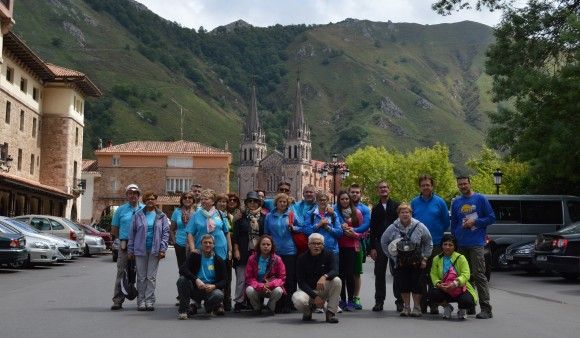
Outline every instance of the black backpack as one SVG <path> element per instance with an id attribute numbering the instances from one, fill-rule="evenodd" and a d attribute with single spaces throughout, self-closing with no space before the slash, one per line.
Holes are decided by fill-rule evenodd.
<path id="1" fill-rule="evenodd" d="M 417 227 L 417 225 L 410 230 L 406 234 L 400 231 L 401 239 L 396 245 L 397 249 L 397 264 L 399 267 L 404 266 L 410 266 L 417 265 L 420 261 L 421 257 L 420 246 L 415 243 L 411 241 L 412 234 Z"/>

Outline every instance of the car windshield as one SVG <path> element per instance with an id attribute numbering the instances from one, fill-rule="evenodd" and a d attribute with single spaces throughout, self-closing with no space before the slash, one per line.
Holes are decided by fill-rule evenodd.
<path id="1" fill-rule="evenodd" d="M 557 232 L 560 234 L 573 234 L 580 233 L 580 221 L 579 223 L 575 223 L 562 229 Z"/>
<path id="2" fill-rule="evenodd" d="M 61 218 L 64 223 L 65 223 L 72 228 L 78 231 L 82 231 L 81 230 L 78 225 L 77 225 L 73 222 L 65 218 Z"/>
<path id="3" fill-rule="evenodd" d="M 22 222 L 18 220 L 10 219 L 4 219 L 3 221 L 16 228 L 25 231 L 37 234 L 41 234 L 41 232 L 25 223 Z"/>
<path id="4" fill-rule="evenodd" d="M 13 229 L 6 226 L 1 223 L 0 224 L 0 233 L 9 234 L 17 234 L 17 232 Z"/>

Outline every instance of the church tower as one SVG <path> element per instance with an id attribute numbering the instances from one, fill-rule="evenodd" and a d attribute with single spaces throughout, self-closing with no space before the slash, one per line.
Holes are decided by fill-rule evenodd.
<path id="1" fill-rule="evenodd" d="M 245 122 L 244 132 L 242 136 L 242 141 L 240 145 L 240 164 L 238 170 L 238 190 L 240 198 L 244 199 L 247 193 L 258 188 L 258 175 L 260 162 L 266 155 L 267 147 L 266 149 L 265 134 L 260 125 L 257 108 L 256 88 L 253 85 L 252 92 L 250 110 Z"/>
<path id="2" fill-rule="evenodd" d="M 284 161 L 283 170 L 285 178 L 291 185 L 292 190 L 291 195 L 301 199 L 303 187 L 309 182 L 309 176 L 312 170 L 311 162 L 311 149 L 310 130 L 305 121 L 302 103 L 300 81 L 298 77 L 296 85 L 295 106 L 293 115 L 289 120 L 285 131 L 284 148 Z"/>

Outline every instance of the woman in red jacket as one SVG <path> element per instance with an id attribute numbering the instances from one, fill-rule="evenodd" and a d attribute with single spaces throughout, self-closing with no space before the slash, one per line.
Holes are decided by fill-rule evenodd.
<path id="1" fill-rule="evenodd" d="M 261 314 L 263 302 L 264 298 L 269 298 L 267 305 L 267 309 L 270 315 L 274 315 L 276 303 L 282 296 L 285 292 L 284 286 L 286 277 L 286 270 L 283 261 L 279 256 L 275 254 L 275 247 L 272 238 L 268 235 L 262 235 L 259 239 L 256 245 L 255 252 L 248 260 L 245 271 L 246 295 L 250 301 L 255 315 Z"/>

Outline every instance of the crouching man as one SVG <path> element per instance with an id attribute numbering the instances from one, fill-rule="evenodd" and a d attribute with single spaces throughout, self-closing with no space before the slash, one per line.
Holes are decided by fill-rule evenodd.
<path id="1" fill-rule="evenodd" d="M 302 321 L 312 321 L 312 312 L 314 308 L 323 308 L 326 301 L 327 303 L 326 322 L 331 323 L 338 323 L 339 321 L 336 317 L 342 283 L 338 276 L 338 265 L 335 259 L 333 252 L 324 248 L 324 237 L 318 233 L 312 233 L 308 239 L 308 251 L 299 256 L 297 263 L 297 279 L 300 290 L 295 292 L 292 296 L 292 300 L 294 305 L 297 310 L 303 313 Z"/>
<path id="2" fill-rule="evenodd" d="M 178 319 L 187 319 L 189 315 L 195 315 L 197 312 L 197 308 L 203 301 L 206 313 L 214 313 L 218 315 L 224 314 L 221 310 L 221 306 L 224 296 L 223 289 L 226 284 L 226 278 L 225 263 L 219 256 L 214 253 L 214 237 L 206 233 L 201 240 L 201 253 L 191 253 L 184 264 L 180 268 L 180 277 L 177 282 L 178 295 L 179 301 Z M 192 298 L 196 303 L 189 304 Z"/>

